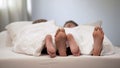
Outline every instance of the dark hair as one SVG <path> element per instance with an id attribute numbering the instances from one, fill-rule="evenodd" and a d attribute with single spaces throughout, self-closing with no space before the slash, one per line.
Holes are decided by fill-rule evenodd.
<path id="1" fill-rule="evenodd" d="M 65 21 L 64 28 L 66 24 L 71 23 L 75 25 L 76 26 L 78 26 L 78 24 L 72 20 L 70 20 L 66 22 Z"/>
<path id="2" fill-rule="evenodd" d="M 33 24 L 44 22 L 47 22 L 47 20 L 45 19 L 40 19 L 33 21 L 32 25 Z"/>

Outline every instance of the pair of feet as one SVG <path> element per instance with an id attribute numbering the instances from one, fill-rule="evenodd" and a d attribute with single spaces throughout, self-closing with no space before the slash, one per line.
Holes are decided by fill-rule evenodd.
<path id="1" fill-rule="evenodd" d="M 74 36 L 73 38 L 72 34 L 68 34 L 67 36 L 64 29 L 58 29 L 55 37 L 55 41 L 56 47 L 60 56 L 67 56 L 67 55 L 66 51 L 67 52 L 66 48 L 67 50 L 66 46 L 67 48 L 66 42 L 68 42 L 68 44 L 73 55 L 75 56 L 79 56 L 80 54 L 80 52 L 79 47 L 75 41 Z"/>
<path id="2" fill-rule="evenodd" d="M 75 56 L 79 56 L 80 55 L 80 51 L 79 47 L 76 42 L 73 36 L 71 35 L 73 34 L 68 34 L 67 36 L 64 29 L 58 29 L 56 34 L 55 37 L 55 41 L 56 47 L 60 56 L 67 56 L 66 49 L 66 41 L 67 41 L 70 47 L 70 49 L 73 55 Z M 102 44 L 104 37 L 104 31 L 103 33 L 102 28 L 98 27 L 95 27 L 93 34 L 94 43 L 93 50 L 92 54 L 95 56 L 99 56 L 101 52 L 102 48 Z M 56 55 L 56 50 L 53 46 L 53 43 L 51 35 L 47 35 L 45 41 L 46 41 L 46 45 L 47 51 L 51 58 L 55 57 Z"/>

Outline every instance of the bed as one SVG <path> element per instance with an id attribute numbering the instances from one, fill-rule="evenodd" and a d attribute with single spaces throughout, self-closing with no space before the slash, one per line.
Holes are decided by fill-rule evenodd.
<path id="1" fill-rule="evenodd" d="M 0 32 L 0 68 L 120 68 L 120 53 L 117 51 L 120 51 L 120 49 L 118 47 L 114 48 L 118 50 L 115 51 L 119 53 L 113 55 L 107 56 L 88 56 L 84 55 L 76 57 L 75 57 L 71 55 L 66 57 L 62 57 L 58 56 L 54 58 L 51 58 L 47 55 L 42 55 L 37 57 L 23 54 L 19 54 L 14 52 L 12 52 L 12 48 L 9 46 L 5 46 L 7 45 L 6 41 L 7 31 L 4 31 Z"/>

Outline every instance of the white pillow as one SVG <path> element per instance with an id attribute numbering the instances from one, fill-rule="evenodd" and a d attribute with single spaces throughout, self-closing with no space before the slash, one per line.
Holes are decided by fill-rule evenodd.
<path id="1" fill-rule="evenodd" d="M 17 22 L 14 22 L 10 24 L 5 27 L 6 28 L 11 39 L 15 39 L 14 38 L 19 31 L 24 27 L 27 25 L 33 24 L 32 23 L 32 21 L 21 21 Z"/>

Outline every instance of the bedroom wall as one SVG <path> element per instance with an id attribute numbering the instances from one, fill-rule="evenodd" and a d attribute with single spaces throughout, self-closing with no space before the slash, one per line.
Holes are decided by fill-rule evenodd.
<path id="1" fill-rule="evenodd" d="M 32 18 L 33 20 L 41 18 L 44 18 L 49 20 L 53 19 L 57 21 L 56 22 L 57 24 L 62 26 L 63 25 L 65 21 L 73 19 L 71 20 L 73 20 L 77 22 L 78 23 L 83 23 L 91 21 L 102 20 L 103 22 L 103 26 L 102 26 L 104 31 L 107 36 L 112 42 L 115 46 L 116 45 L 120 46 L 120 3 L 119 5 L 120 1 L 120 0 L 32 0 Z"/>

